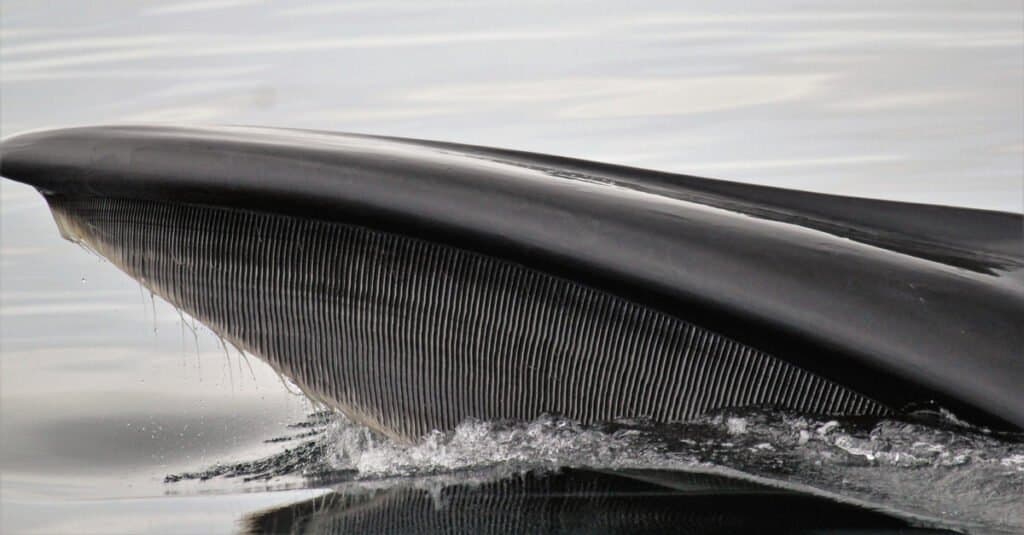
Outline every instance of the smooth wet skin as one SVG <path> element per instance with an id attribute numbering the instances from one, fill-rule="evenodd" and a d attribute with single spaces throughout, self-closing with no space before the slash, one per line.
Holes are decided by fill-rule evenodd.
<path id="1" fill-rule="evenodd" d="M 708 330 L 845 387 L 893 410 L 934 402 L 976 422 L 1015 429 L 1024 424 L 1024 368 L 1019 349 L 1024 346 L 1024 293 L 1018 276 L 1024 259 L 1018 247 L 1022 217 L 1014 214 L 858 200 L 716 182 L 703 179 L 474 147 L 339 134 L 246 128 L 96 127 L 36 133 L 9 139 L 3 145 L 2 175 L 32 184 L 54 199 L 84 200 L 104 198 L 226 208 L 356 226 L 456 248 L 577 283 Z M 612 407 L 610 416 L 632 416 L 627 407 Z M 639 361 L 622 369 L 643 367 Z"/>

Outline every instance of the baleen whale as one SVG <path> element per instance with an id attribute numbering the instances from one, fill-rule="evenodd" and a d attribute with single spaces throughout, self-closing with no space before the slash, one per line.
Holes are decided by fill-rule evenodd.
<path id="1" fill-rule="evenodd" d="M 628 418 L 683 422 L 726 407 L 769 407 L 822 415 L 894 416 L 926 408 L 942 408 L 973 424 L 1008 430 L 1024 429 L 1024 221 L 1021 214 L 846 197 L 758 186 L 538 154 L 441 142 L 300 130 L 242 127 L 96 126 L 25 133 L 2 141 L 0 175 L 33 186 L 44 195 L 62 235 L 94 250 L 144 286 L 288 377 L 312 398 L 399 440 L 412 441 L 434 429 L 449 430 L 465 419 L 524 420 L 552 413 L 586 423 Z"/>

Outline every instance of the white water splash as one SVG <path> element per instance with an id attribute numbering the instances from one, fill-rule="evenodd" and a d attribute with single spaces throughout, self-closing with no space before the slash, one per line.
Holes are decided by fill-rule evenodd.
<path id="1" fill-rule="evenodd" d="M 354 470 L 363 478 L 403 476 L 486 468 L 501 465 L 512 470 L 522 470 L 584 465 L 610 468 L 631 466 L 643 462 L 657 462 L 657 452 L 644 447 L 637 431 L 625 429 L 609 433 L 596 429 L 586 428 L 568 420 L 545 417 L 529 423 L 518 425 L 504 425 L 480 421 L 467 421 L 449 433 L 433 432 L 415 445 L 403 445 L 377 435 L 366 428 L 343 421 L 335 422 L 329 436 L 334 445 L 330 464 L 337 469 Z"/>
<path id="2" fill-rule="evenodd" d="M 416 478 L 447 481 L 453 484 L 487 475 L 488 480 L 525 472 L 574 467 L 606 470 L 645 469 L 713 472 L 820 495 L 897 514 L 921 524 L 978 533 L 1018 532 L 1024 529 L 1024 441 L 1021 436 L 991 433 L 942 419 L 928 423 L 897 420 L 827 419 L 776 411 L 725 411 L 691 423 L 665 424 L 631 421 L 589 426 L 550 416 L 524 423 L 467 421 L 448 433 L 433 432 L 413 445 L 398 443 L 336 415 L 320 421 L 317 438 L 272 459 L 218 466 L 215 471 L 198 473 L 206 478 L 229 474 L 265 479 L 291 474 L 324 475 L 365 485 L 387 484 L 385 480 Z"/>
<path id="3" fill-rule="evenodd" d="M 589 427 L 549 416 L 519 425 L 469 421 L 448 433 L 434 432 L 415 445 L 401 445 L 341 419 L 332 423 L 328 434 L 331 467 L 354 471 L 360 479 L 430 475 L 497 468 L 508 473 L 563 467 L 607 469 L 649 468 L 653 469 L 723 471 L 778 485 L 812 491 L 969 531 L 988 532 L 1024 530 L 1024 444 L 1019 436 L 999 435 L 943 420 L 932 424 L 893 420 L 829 420 L 776 411 L 748 411 L 717 414 L 693 423 L 662 425 L 629 422 Z"/>

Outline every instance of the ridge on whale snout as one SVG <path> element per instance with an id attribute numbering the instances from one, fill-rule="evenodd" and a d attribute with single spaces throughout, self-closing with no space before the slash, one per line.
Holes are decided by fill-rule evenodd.
<path id="1" fill-rule="evenodd" d="M 1024 428 L 1024 294 L 1021 214 L 840 197 L 754 186 L 528 153 L 428 141 L 278 129 L 112 126 L 65 129 L 20 135 L 3 141 L 0 174 L 41 190 L 65 236 L 83 242 L 225 337 L 281 370 L 311 395 L 389 433 L 406 438 L 471 417 L 528 418 L 551 411 L 586 421 L 638 416 L 680 420 L 726 406 L 763 405 L 830 414 L 887 414 L 933 403 L 977 423 L 1008 429 Z"/>

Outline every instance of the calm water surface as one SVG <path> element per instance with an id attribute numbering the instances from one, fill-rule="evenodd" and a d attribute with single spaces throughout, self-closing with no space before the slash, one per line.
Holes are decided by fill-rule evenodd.
<path id="1" fill-rule="evenodd" d="M 250 0 L 53 2 L 2 0 L 0 39 L 0 132 L 5 136 L 37 128 L 111 122 L 159 122 L 285 126 L 429 138 L 551 153 L 707 176 L 834 193 L 1021 212 L 1024 207 L 1024 11 L 1020 2 L 818 2 L 635 3 L 531 2 L 263 2 Z M 287 468 L 248 482 L 242 477 L 165 482 L 165 477 L 276 455 L 303 440 L 267 443 L 270 438 L 299 435 L 313 407 L 259 360 L 246 359 L 99 258 L 60 238 L 43 201 L 32 189 L 5 180 L 0 183 L 0 451 L 3 532 L 236 531 L 256 512 L 321 496 L 328 490 Z M 365 474 L 406 475 L 424 467 L 459 468 L 505 464 L 538 446 L 521 438 L 504 442 L 490 428 L 466 427 L 452 448 L 409 450 L 369 443 L 343 422 L 317 423 L 334 445 L 332 467 Z M 994 489 L 993 515 L 967 518 L 970 526 L 1021 526 L 1021 513 L 997 498 L 1018 489 L 1024 458 L 1019 451 L 996 444 L 995 465 L 1016 478 Z M 944 518 L 936 506 L 923 497 L 903 510 Z M 573 465 L 578 448 L 552 462 Z"/>

